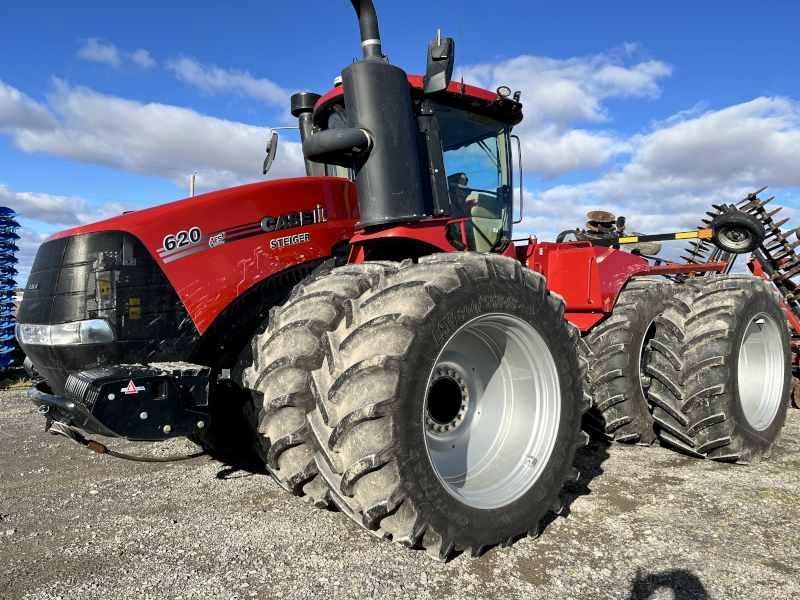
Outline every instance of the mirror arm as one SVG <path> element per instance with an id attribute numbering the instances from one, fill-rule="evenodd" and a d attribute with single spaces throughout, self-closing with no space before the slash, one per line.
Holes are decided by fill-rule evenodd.
<path id="1" fill-rule="evenodd" d="M 513 134 L 509 136 L 516 139 L 518 154 L 519 176 L 519 216 L 519 220 L 513 220 L 512 223 L 517 224 L 521 222 L 523 218 L 523 182 L 522 159 L 521 142 L 519 136 Z"/>
<path id="2" fill-rule="evenodd" d="M 267 156 L 266 157 L 263 164 L 263 174 L 267 173 L 271 167 L 277 151 L 278 137 L 277 130 L 299 130 L 299 126 L 282 126 L 269 129 L 269 138 L 266 149 Z"/>

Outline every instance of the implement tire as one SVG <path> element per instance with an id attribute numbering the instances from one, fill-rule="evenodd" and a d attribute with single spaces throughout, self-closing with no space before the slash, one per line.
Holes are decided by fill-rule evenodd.
<path id="1" fill-rule="evenodd" d="M 335 330 L 344 316 L 343 304 L 347 299 L 357 297 L 397 268 L 395 263 L 376 263 L 349 265 L 334 269 L 325 268 L 295 287 L 285 303 L 270 310 L 266 331 L 252 339 L 254 363 L 244 371 L 244 383 L 252 391 L 244 409 L 253 435 L 254 449 L 276 481 L 286 490 L 298 496 L 306 496 L 320 507 L 324 507 L 327 488 L 323 482 L 316 480 L 315 449 L 309 441 L 305 415 L 316 406 L 310 387 L 310 373 L 321 366 L 324 354 L 320 338 L 325 332 Z"/>
<path id="2" fill-rule="evenodd" d="M 597 419 L 604 433 L 618 442 L 636 443 L 650 446 L 656 439 L 653 420 L 647 400 L 647 389 L 650 384 L 650 378 L 643 369 L 649 355 L 648 343 L 655 333 L 655 320 L 664 310 L 672 291 L 672 285 L 665 281 L 648 278 L 640 278 L 629 281 L 620 293 L 610 316 L 592 330 L 584 339 L 592 352 L 589 371 L 590 394 L 594 400 L 591 412 Z"/>
<path id="3" fill-rule="evenodd" d="M 692 456 L 746 464 L 768 456 L 784 425 L 791 392 L 791 357 L 787 321 L 776 294 L 769 283 L 757 277 L 728 275 L 700 278 L 676 287 L 666 310 L 656 321 L 656 336 L 650 343 L 651 355 L 647 368 L 652 378 L 649 394 L 660 440 Z"/>
<path id="4" fill-rule="evenodd" d="M 543 277 L 512 259 L 495 255 L 456 253 L 424 257 L 416 264 L 404 260 L 398 273 L 380 282 L 360 297 L 344 304 L 347 316 L 336 331 L 324 335 L 326 360 L 313 375 L 317 408 L 307 417 L 318 449 L 317 467 L 330 487 L 331 498 L 342 511 L 367 530 L 409 547 L 419 544 L 436 560 L 445 560 L 454 548 L 478 556 L 486 545 L 506 544 L 526 532 L 536 536 L 543 515 L 562 510 L 559 495 L 564 483 L 579 476 L 572 466 L 575 450 L 589 440 L 579 427 L 590 401 L 582 393 L 582 375 L 576 348 L 580 332 L 564 319 L 564 301 L 547 291 Z"/>

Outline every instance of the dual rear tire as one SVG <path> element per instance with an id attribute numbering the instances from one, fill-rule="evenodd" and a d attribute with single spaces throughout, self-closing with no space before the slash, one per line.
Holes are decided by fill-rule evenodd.
<path id="1" fill-rule="evenodd" d="M 740 463 L 756 462 L 770 453 L 784 426 L 791 390 L 791 357 L 787 320 L 771 284 L 757 277 L 728 275 L 695 279 L 678 288 L 664 313 L 656 319 L 655 337 L 650 343 L 652 353 L 647 369 L 652 379 L 648 397 L 653 406 L 653 416 L 662 442 L 693 456 Z"/>
<path id="2" fill-rule="evenodd" d="M 676 286 L 654 279 L 634 279 L 628 283 L 619 295 L 613 314 L 584 338 L 591 353 L 588 383 L 594 404 L 586 419 L 597 422 L 604 433 L 617 441 L 650 444 L 658 437 L 663 444 L 696 457 L 746 463 L 768 456 L 783 428 L 791 390 L 791 356 L 786 318 L 771 284 L 753 276 L 726 275 L 697 278 Z"/>
<path id="3" fill-rule="evenodd" d="M 656 440 L 653 420 L 647 398 L 650 378 L 644 370 L 650 355 L 649 341 L 654 337 L 656 327 L 655 320 L 664 311 L 671 296 L 673 287 L 668 281 L 651 278 L 639 278 L 630 280 L 619 294 L 611 315 L 596 327 L 584 338 L 590 352 L 590 364 L 588 380 L 589 392 L 593 399 L 593 405 L 587 416 L 587 421 L 593 421 L 604 434 L 616 441 L 649 445 Z"/>

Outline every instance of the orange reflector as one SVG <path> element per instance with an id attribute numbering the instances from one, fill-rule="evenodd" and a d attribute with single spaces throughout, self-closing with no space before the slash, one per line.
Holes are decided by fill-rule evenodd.
<path id="1" fill-rule="evenodd" d="M 703 239 L 709 239 L 713 237 L 713 229 L 707 228 L 705 229 L 700 229 L 698 232 L 698 238 Z"/>

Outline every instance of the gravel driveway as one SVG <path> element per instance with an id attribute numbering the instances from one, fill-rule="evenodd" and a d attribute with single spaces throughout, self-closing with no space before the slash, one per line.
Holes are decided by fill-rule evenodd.
<path id="1" fill-rule="evenodd" d="M 43 433 L 43 421 L 21 391 L 0 392 L 0 598 L 126 598 L 639 598 L 799 598 L 800 590 L 800 410 L 791 409 L 780 445 L 763 464 L 746 467 L 695 460 L 657 446 L 648 448 L 611 445 L 595 440 L 578 454 L 581 479 L 565 489 L 566 515 L 550 521 L 539 539 L 522 538 L 506 549 L 495 547 L 475 561 L 462 554 L 443 564 L 432 562 L 423 551 L 403 549 L 363 533 L 338 512 L 317 510 L 286 494 L 247 460 L 218 460 L 206 456 L 179 463 L 153 464 L 128 462 L 89 452 L 63 438 Z M 114 449 L 132 453 L 172 454 L 197 451 L 190 442 L 180 439 L 154 445 L 99 439 Z"/>

